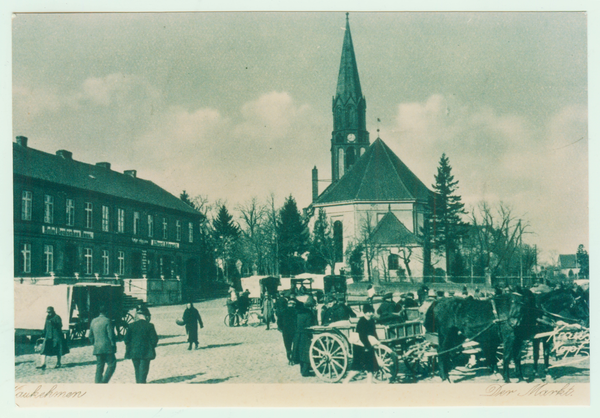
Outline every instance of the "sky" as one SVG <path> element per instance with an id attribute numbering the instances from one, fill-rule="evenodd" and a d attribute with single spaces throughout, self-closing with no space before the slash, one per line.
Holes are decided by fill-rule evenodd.
<path id="1" fill-rule="evenodd" d="M 136 169 L 139 177 L 152 181 L 178 196 L 183 189 L 193 196 L 204 195 L 211 201 L 222 199 L 232 211 L 253 197 L 263 200 L 273 192 L 279 205 L 291 193 L 302 208 L 311 200 L 311 168 L 318 167 L 320 180 L 331 179 L 330 144 L 332 125 L 331 101 L 335 92 L 345 26 L 345 12 L 244 12 L 81 14 L 17 14 L 12 21 L 12 142 L 18 134 L 28 137 L 30 147 L 53 153 L 62 148 L 73 152 L 74 159 L 88 163 L 111 162 L 113 171 Z M 468 211 L 484 201 L 493 207 L 503 203 L 530 226 L 524 241 L 538 246 L 541 260 L 554 260 L 558 254 L 574 254 L 579 244 L 589 247 L 588 178 L 588 106 L 587 15 L 582 12 L 477 13 L 473 12 L 351 12 L 349 18 L 363 94 L 367 104 L 367 125 L 372 142 L 378 135 L 427 186 L 432 186 L 442 152 L 447 155 Z M 329 184 L 323 181 L 320 192 Z"/>

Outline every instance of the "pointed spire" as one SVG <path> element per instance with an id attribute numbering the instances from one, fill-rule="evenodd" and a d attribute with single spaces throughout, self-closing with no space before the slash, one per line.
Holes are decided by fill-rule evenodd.
<path id="1" fill-rule="evenodd" d="M 362 94 L 355 55 L 353 45 L 349 23 L 349 13 L 346 13 L 346 26 L 340 65 L 336 95 L 340 97 L 345 101 L 349 98 L 353 96 L 356 101 L 360 100 L 362 98 Z"/>

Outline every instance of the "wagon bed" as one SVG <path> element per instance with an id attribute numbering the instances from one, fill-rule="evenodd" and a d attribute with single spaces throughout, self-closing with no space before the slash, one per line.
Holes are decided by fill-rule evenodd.
<path id="1" fill-rule="evenodd" d="M 362 345 L 356 332 L 357 317 L 352 319 L 333 323 L 326 326 L 314 326 L 309 329 L 313 335 L 309 353 L 311 365 L 316 375 L 323 380 L 329 382 L 336 382 L 342 379 L 348 369 L 352 355 L 352 344 Z M 413 345 L 423 340 L 423 327 L 419 317 L 403 321 L 398 317 L 397 321 L 390 320 L 385 323 L 376 324 L 376 335 L 381 344 L 374 348 L 380 369 L 374 374 L 375 379 L 382 381 L 393 381 L 397 374 L 399 357 Z"/>

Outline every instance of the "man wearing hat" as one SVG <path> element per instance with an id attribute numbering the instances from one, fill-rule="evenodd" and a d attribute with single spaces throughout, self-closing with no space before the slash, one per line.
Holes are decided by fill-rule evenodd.
<path id="1" fill-rule="evenodd" d="M 392 302 L 393 296 L 393 292 L 389 292 L 384 294 L 382 302 L 377 310 L 378 322 L 383 322 L 388 321 L 394 317 L 395 304 Z"/>
<path id="2" fill-rule="evenodd" d="M 343 296 L 339 296 L 337 297 L 333 296 L 333 304 L 330 310 L 330 323 L 339 322 L 337 321 L 347 320 L 352 317 L 356 317 L 356 313 L 349 307 L 344 303 Z"/>
<path id="3" fill-rule="evenodd" d="M 135 371 L 136 383 L 146 384 L 150 363 L 156 356 L 155 348 L 158 342 L 158 337 L 154 325 L 150 322 L 150 313 L 147 307 L 140 306 L 136 312 L 136 321 L 129 325 L 125 338 L 126 351 L 125 358 L 131 359 L 133 363 Z"/>
<path id="4" fill-rule="evenodd" d="M 294 298 L 286 299 L 282 297 L 283 300 L 280 303 L 278 311 L 277 320 L 278 329 L 282 334 L 284 346 L 289 365 L 294 365 L 292 348 L 295 335 L 297 318 L 296 300 Z"/>
<path id="5" fill-rule="evenodd" d="M 424 319 L 427 311 L 432 303 L 436 300 L 436 292 L 433 288 L 428 291 L 427 297 L 424 301 L 419 308 L 419 312 L 421 316 L 422 319 Z"/>
<path id="6" fill-rule="evenodd" d="M 415 300 L 414 295 L 412 292 L 408 292 L 407 294 L 406 292 L 406 297 L 404 301 L 404 307 L 407 308 L 413 308 L 418 307 L 418 302 Z"/>
<path id="7" fill-rule="evenodd" d="M 424 284 L 417 290 L 417 294 L 419 305 L 421 305 L 425 300 L 429 291 L 429 288 Z"/>
<path id="8" fill-rule="evenodd" d="M 321 325 L 328 325 L 332 322 L 331 318 L 332 314 L 332 309 L 335 303 L 335 300 L 333 296 L 329 294 L 326 294 L 324 300 L 324 304 L 322 308 L 320 313 Z"/>
<path id="9" fill-rule="evenodd" d="M 300 371 L 302 376 L 306 377 L 311 375 L 310 354 L 310 347 L 312 336 L 309 330 L 310 327 L 317 324 L 316 317 L 314 310 L 316 303 L 312 296 L 297 296 L 298 303 L 296 331 L 293 344 L 293 359 L 295 363 L 300 365 Z"/>

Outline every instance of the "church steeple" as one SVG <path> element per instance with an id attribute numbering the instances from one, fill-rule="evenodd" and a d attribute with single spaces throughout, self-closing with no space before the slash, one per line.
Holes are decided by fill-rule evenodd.
<path id="1" fill-rule="evenodd" d="M 344 174 L 356 161 L 369 145 L 369 134 L 366 129 L 366 101 L 362 94 L 349 22 L 348 13 L 346 13 L 346 25 L 337 84 L 336 94 L 333 98 L 332 108 L 333 114 L 333 129 L 331 143 L 332 165 L 332 181 L 334 182 L 340 179 Z"/>

